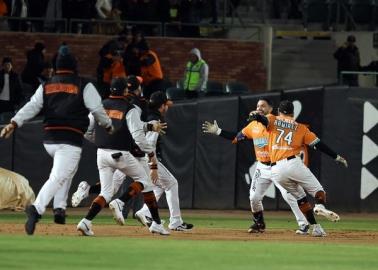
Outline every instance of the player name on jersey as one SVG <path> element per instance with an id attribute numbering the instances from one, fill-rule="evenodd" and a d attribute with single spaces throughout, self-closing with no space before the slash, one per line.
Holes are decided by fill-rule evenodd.
<path id="1" fill-rule="evenodd" d="M 275 118 L 274 125 L 278 127 L 291 129 L 293 130 L 297 130 L 298 126 L 298 124 L 293 121 L 294 122 L 288 122 L 283 120 L 277 119 L 276 120 Z"/>

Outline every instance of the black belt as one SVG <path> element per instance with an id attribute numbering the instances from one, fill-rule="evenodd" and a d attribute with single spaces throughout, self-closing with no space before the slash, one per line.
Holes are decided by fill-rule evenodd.
<path id="1" fill-rule="evenodd" d="M 270 166 L 271 164 L 271 162 L 261 162 L 261 161 L 259 162 L 265 165 Z"/>
<path id="2" fill-rule="evenodd" d="M 297 156 L 293 155 L 291 156 L 290 156 L 286 158 L 285 158 L 281 160 L 287 159 L 285 160 L 290 160 L 296 158 L 296 157 Z M 272 162 L 274 163 L 271 163 L 271 167 L 272 166 L 276 165 L 276 162 Z"/>

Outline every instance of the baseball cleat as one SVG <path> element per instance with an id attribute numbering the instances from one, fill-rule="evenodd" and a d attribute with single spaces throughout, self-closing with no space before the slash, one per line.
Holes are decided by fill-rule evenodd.
<path id="1" fill-rule="evenodd" d="M 77 228 L 77 230 L 82 233 L 83 236 L 94 236 L 94 232 L 92 230 L 92 226 L 91 221 L 88 220 L 84 218 L 78 223 Z"/>
<path id="2" fill-rule="evenodd" d="M 254 222 L 250 227 L 248 230 L 248 233 L 263 233 L 265 232 L 265 228 L 266 226 L 264 222 L 260 223 L 258 223 Z"/>
<path id="3" fill-rule="evenodd" d="M 323 228 L 322 228 L 320 224 L 315 224 L 313 225 L 312 236 L 317 237 L 325 237 L 327 235 Z"/>
<path id="4" fill-rule="evenodd" d="M 27 215 L 27 220 L 25 224 L 25 230 L 28 235 L 33 235 L 35 230 L 36 225 L 41 217 L 41 216 L 37 211 L 34 205 L 30 205 L 26 207 L 25 211 Z"/>
<path id="5" fill-rule="evenodd" d="M 149 217 L 144 215 L 141 211 L 137 211 L 135 214 L 136 219 L 144 226 L 149 227 L 151 226 L 153 220 Z"/>
<path id="6" fill-rule="evenodd" d="M 299 235 L 308 235 L 309 233 L 310 226 L 307 224 L 303 224 L 298 228 L 300 229 L 297 229 L 295 233 Z"/>
<path id="7" fill-rule="evenodd" d="M 118 199 L 115 199 L 109 203 L 109 208 L 111 209 L 113 216 L 113 217 L 117 224 L 122 225 L 126 224 L 125 223 L 124 218 L 122 212 L 124 204 L 125 203 Z"/>
<path id="8" fill-rule="evenodd" d="M 160 233 L 158 234 L 163 235 L 165 236 L 170 235 L 170 232 L 166 230 L 162 224 L 157 224 L 154 220 L 149 228 L 149 231 L 152 233 Z"/>
<path id="9" fill-rule="evenodd" d="M 192 224 L 187 223 L 183 222 L 183 223 L 179 225 L 174 227 L 169 225 L 168 224 L 168 228 L 171 230 L 178 231 L 189 231 L 193 229 L 194 225 Z"/>
<path id="10" fill-rule="evenodd" d="M 323 204 L 315 204 L 315 206 L 313 210 L 316 215 L 320 215 L 323 216 L 329 220 L 335 222 L 340 220 L 340 219 L 339 215 L 334 212 L 327 209 L 325 207 Z"/>
<path id="11" fill-rule="evenodd" d="M 65 209 L 61 208 L 55 208 L 54 210 L 53 208 L 54 218 L 54 222 L 57 224 L 66 224 L 66 214 Z"/>
<path id="12" fill-rule="evenodd" d="M 73 193 L 71 200 L 72 207 L 77 207 L 83 199 L 87 198 L 89 196 L 89 192 L 90 186 L 86 181 L 83 181 L 79 183 L 77 190 L 75 193 Z"/>

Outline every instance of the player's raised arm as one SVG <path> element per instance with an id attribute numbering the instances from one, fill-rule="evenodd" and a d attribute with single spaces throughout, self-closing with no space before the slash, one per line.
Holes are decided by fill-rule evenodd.
<path id="1" fill-rule="evenodd" d="M 213 123 L 206 121 L 202 124 L 202 129 L 204 134 L 205 133 L 216 135 L 224 138 L 228 140 L 234 140 L 237 136 L 238 133 L 236 132 L 229 131 L 223 130 L 220 128 L 219 127 L 216 120 L 215 119 Z"/>

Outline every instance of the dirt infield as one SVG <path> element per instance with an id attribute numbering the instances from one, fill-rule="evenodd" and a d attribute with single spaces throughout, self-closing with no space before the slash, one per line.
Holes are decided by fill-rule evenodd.
<path id="1" fill-rule="evenodd" d="M 309 236 L 305 236 L 295 235 L 294 231 L 286 230 L 268 230 L 262 234 L 250 234 L 243 230 L 211 228 L 196 228 L 189 232 L 173 232 L 169 237 L 170 239 L 203 240 L 256 241 L 264 241 L 262 240 L 275 241 L 306 242 L 312 241 L 323 242 L 348 243 L 359 243 L 378 244 L 378 232 L 373 232 L 329 231 L 327 237 L 323 238 L 317 238 Z M 139 226 L 96 225 L 92 227 L 97 237 L 117 237 L 140 238 L 160 238 L 165 236 L 151 234 L 146 228 Z M 42 224 L 38 224 L 35 235 L 50 235 L 73 236 L 80 234 L 76 231 L 76 226 L 72 224 L 68 225 Z M 23 224 L 10 224 L 2 223 L 0 230 L 0 234 L 8 234 L 25 235 Z"/>
<path id="2" fill-rule="evenodd" d="M 186 232 L 173 232 L 168 238 L 173 239 L 198 240 L 217 240 L 240 241 L 278 241 L 301 242 L 333 242 L 335 243 L 378 244 L 378 231 L 351 231 L 329 230 L 327 237 L 319 238 L 308 236 L 295 235 L 295 231 L 280 229 L 268 229 L 264 234 L 249 234 L 243 229 L 210 228 L 196 227 L 192 231 Z M 150 238 L 157 239 L 165 237 L 165 236 L 151 234 L 145 227 L 139 226 L 98 225 L 94 224 L 93 229 L 97 237 L 116 237 L 139 238 Z M 79 235 L 74 224 L 63 225 L 49 224 L 38 224 L 35 235 L 50 235 L 73 236 Z M 24 235 L 24 224 L 1 223 L 0 230 L 0 234 L 9 234 Z M 236 217 L 246 217 L 246 213 L 242 211 L 223 211 L 221 212 L 215 212 L 215 216 Z M 214 215 L 214 211 L 185 211 L 185 215 L 190 216 L 205 216 Z M 371 215 L 367 214 L 363 216 L 375 218 L 376 214 Z M 357 216 L 361 214 L 350 214 L 347 216 Z M 278 215 L 287 215 L 284 213 L 278 213 Z"/>

